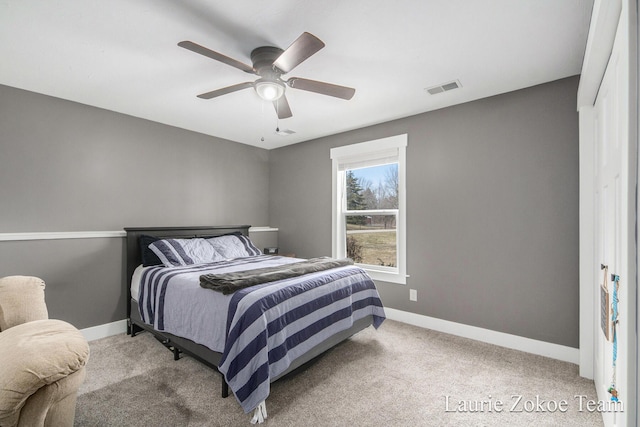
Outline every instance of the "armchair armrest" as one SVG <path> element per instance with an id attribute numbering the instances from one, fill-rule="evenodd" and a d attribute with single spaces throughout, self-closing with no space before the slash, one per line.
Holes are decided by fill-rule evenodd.
<path id="1" fill-rule="evenodd" d="M 83 335 L 73 326 L 64 321 L 47 319 L 34 321 L 15 326 L 0 333 L 0 411 L 0 425 L 15 425 L 26 400 L 42 387 L 51 384 L 76 372 L 86 365 L 89 355 L 89 346 Z"/>

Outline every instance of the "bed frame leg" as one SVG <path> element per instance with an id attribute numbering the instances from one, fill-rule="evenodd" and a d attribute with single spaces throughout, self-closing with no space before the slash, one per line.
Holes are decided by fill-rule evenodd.
<path id="1" fill-rule="evenodd" d="M 127 330 L 127 334 L 131 336 L 131 337 L 135 337 L 137 333 L 142 331 L 142 328 L 139 327 L 135 324 L 129 320 L 128 321 Z"/>
<path id="2" fill-rule="evenodd" d="M 177 347 L 173 346 L 172 349 L 172 350 L 174 357 L 174 361 L 178 361 L 180 358 L 180 351 Z"/>
<path id="3" fill-rule="evenodd" d="M 221 374 L 222 388 L 222 398 L 227 398 L 229 395 L 229 390 L 228 385 L 225 380 L 224 375 Z"/>

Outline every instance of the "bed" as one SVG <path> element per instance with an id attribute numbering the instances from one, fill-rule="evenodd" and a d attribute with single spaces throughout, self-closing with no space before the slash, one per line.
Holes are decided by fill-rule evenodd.
<path id="1" fill-rule="evenodd" d="M 124 282 L 127 299 L 127 333 L 133 337 L 142 330 L 150 332 L 179 359 L 181 354 L 187 354 L 221 373 L 222 397 L 228 397 L 230 387 L 244 411 L 253 414 L 252 422 L 262 422 L 266 416 L 265 400 L 269 393 L 269 384 L 300 367 L 357 332 L 371 325 L 377 328 L 384 320 L 384 310 L 373 281 L 362 269 L 349 264 L 329 264 L 340 260 L 307 260 L 262 254 L 251 242 L 248 236 L 249 225 L 234 226 L 156 227 L 126 228 L 126 276 Z M 291 271 L 302 268 L 314 261 L 326 266 L 316 267 L 300 277 L 292 277 Z M 217 288 L 218 280 L 230 278 L 231 288 Z M 209 244 L 216 248 L 211 254 Z M 169 243 L 181 249 L 176 251 Z"/>

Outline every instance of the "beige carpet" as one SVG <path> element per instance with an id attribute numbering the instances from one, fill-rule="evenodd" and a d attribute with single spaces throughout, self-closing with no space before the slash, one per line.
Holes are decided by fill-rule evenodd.
<path id="1" fill-rule="evenodd" d="M 265 426 L 602 426 L 600 413 L 580 409 L 579 394 L 591 400 L 596 399 L 593 383 L 580 377 L 576 365 L 452 336 L 387 320 L 377 331 L 370 327 L 328 352 L 301 372 L 272 384 L 270 396 L 267 400 L 268 419 Z M 237 426 L 250 425 L 249 416 L 244 414 L 233 396 L 225 399 L 220 398 L 220 375 L 187 356 L 173 362 L 173 355 L 147 332 L 133 338 L 123 335 L 92 341 L 87 379 L 80 391 L 77 405 L 76 426 Z M 482 401 L 492 401 L 493 412 L 485 402 L 484 411 L 473 411 Z M 552 409 L 566 401 L 567 411 L 540 412 Z M 512 411 L 513 395 L 522 396 L 520 404 Z M 503 401 L 502 412 L 495 412 L 497 399 Z"/>

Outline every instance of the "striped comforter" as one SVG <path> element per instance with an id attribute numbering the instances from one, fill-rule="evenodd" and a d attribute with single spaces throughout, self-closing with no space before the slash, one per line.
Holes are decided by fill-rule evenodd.
<path id="1" fill-rule="evenodd" d="M 242 289 L 228 296 L 228 310 L 226 318 L 226 339 L 222 358 L 219 368 L 246 414 L 266 399 L 269 394 L 271 380 L 284 372 L 294 360 L 333 335 L 351 327 L 356 320 L 373 315 L 373 324 L 377 329 L 385 318 L 384 310 L 373 281 L 360 267 L 346 266 Z M 162 316 L 165 300 L 163 296 L 174 282 L 179 286 L 185 286 L 180 279 L 181 274 L 193 275 L 194 268 L 200 274 L 266 267 L 278 263 L 283 264 L 299 261 L 299 259 L 267 256 L 257 256 L 199 266 L 160 268 L 153 274 L 143 275 L 140 295 L 138 300 L 144 321 L 153 325 L 155 329 L 171 331 L 171 327 Z M 185 317 L 194 312 L 185 305 Z M 201 288 L 201 292 L 218 292 Z"/>

